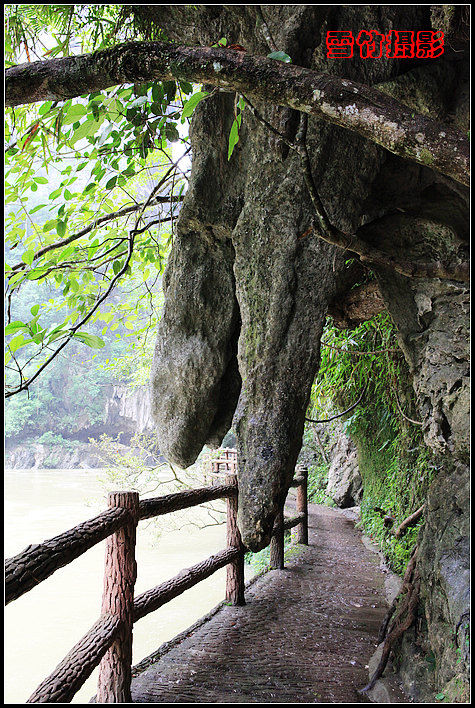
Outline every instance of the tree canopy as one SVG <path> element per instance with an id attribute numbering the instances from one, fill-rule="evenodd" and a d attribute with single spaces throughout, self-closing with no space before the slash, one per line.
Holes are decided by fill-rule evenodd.
<path id="1" fill-rule="evenodd" d="M 159 284 L 187 180 L 187 112 L 182 110 L 194 88 L 189 82 L 148 82 L 138 85 L 118 86 L 102 93 L 96 91 L 72 101 L 44 101 L 35 105 L 6 110 L 6 271 L 7 397 L 26 389 L 72 340 L 96 350 L 105 347 L 105 333 L 140 336 L 156 323 Z M 127 30 L 117 28 L 118 6 L 7 6 L 7 62 L 26 56 L 30 60 L 34 53 L 67 55 L 78 48 L 97 48 L 116 40 L 116 35 Z M 111 296 L 120 285 L 120 303 Z M 28 283 L 35 285 L 33 298 Z M 31 299 L 25 312 L 25 297 Z"/>

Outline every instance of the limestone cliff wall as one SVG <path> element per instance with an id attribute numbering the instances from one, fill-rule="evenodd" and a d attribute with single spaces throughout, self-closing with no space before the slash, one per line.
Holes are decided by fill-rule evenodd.
<path id="1" fill-rule="evenodd" d="M 99 456 L 93 445 L 89 444 L 90 439 L 99 439 L 103 434 L 119 440 L 125 452 L 135 434 L 153 434 L 155 429 L 151 414 L 151 405 L 150 390 L 148 385 L 131 389 L 124 385 L 110 386 L 104 398 L 104 409 L 102 421 L 91 424 L 87 415 L 77 418 L 71 433 L 62 433 L 63 442 L 43 443 L 39 441 L 48 429 L 39 428 L 36 435 L 30 434 L 26 440 L 20 434 L 13 440 L 7 440 L 5 451 L 5 464 L 8 469 L 59 468 L 100 467 L 104 466 L 104 459 Z M 50 431 L 58 438 L 56 431 Z"/>
<path id="2" fill-rule="evenodd" d="M 315 214 L 298 156 L 249 111 L 244 112 L 239 144 L 228 161 L 228 138 L 235 111 L 233 98 L 217 94 L 198 105 L 193 120 L 193 163 L 191 183 L 183 206 L 165 285 L 165 311 L 160 323 L 152 375 L 153 407 L 160 443 L 168 457 L 185 466 L 192 463 L 205 443 L 217 444 L 234 417 L 239 457 L 240 514 L 239 523 L 244 543 L 255 551 L 268 543 L 274 519 L 288 488 L 300 446 L 311 385 L 318 367 L 320 338 L 327 310 L 343 281 L 347 259 L 351 257 L 352 233 L 391 256 L 411 262 L 459 263 L 468 259 L 468 191 L 425 166 L 409 163 L 348 131 L 311 119 L 308 126 L 307 145 L 313 180 L 330 223 L 349 237 L 347 254 L 308 234 Z M 465 567 L 469 513 L 467 494 L 468 342 L 467 288 L 463 282 L 408 278 L 380 265 L 373 267 L 386 306 L 399 331 L 400 343 L 410 369 L 427 445 L 440 456 L 439 472 L 428 495 L 425 529 L 421 532 L 418 561 L 422 584 L 417 631 L 426 638 L 436 664 L 423 701 L 467 671 L 466 655 L 447 651 L 453 635 L 459 651 L 468 623 Z M 437 30 L 441 12 L 448 24 L 459 12 L 449 5 L 436 12 L 428 6 L 264 6 L 265 17 L 276 44 L 298 64 L 381 88 L 407 104 L 409 111 L 420 111 L 466 130 L 468 48 L 462 34 L 452 33 L 446 55 L 435 63 L 400 61 L 383 57 L 379 60 L 328 59 L 324 40 L 327 30 L 395 29 Z M 198 6 L 194 22 L 179 22 L 183 10 L 149 5 L 144 12 L 179 41 L 207 45 L 222 36 L 260 55 L 269 51 L 253 6 Z M 287 109 L 257 106 L 267 123 L 294 140 L 300 120 Z"/>

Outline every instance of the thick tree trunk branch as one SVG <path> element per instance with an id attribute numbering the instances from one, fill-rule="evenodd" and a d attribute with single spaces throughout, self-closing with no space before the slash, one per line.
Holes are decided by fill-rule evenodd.
<path id="1" fill-rule="evenodd" d="M 419 520 L 423 513 L 425 508 L 425 504 L 424 504 L 412 514 L 404 520 L 394 532 L 395 537 L 398 538 L 403 535 L 408 528 L 416 524 Z"/>
<path id="2" fill-rule="evenodd" d="M 331 244 L 358 255 L 361 263 L 367 263 L 374 267 L 391 268 L 402 275 L 411 278 L 437 278 L 470 282 L 470 264 L 466 261 L 459 263 L 446 263 L 439 261 L 413 261 L 397 258 L 370 245 L 355 234 L 351 235 L 344 234 L 332 227 L 324 230 L 320 219 L 316 229 L 319 237 Z"/>
<path id="3" fill-rule="evenodd" d="M 353 131 L 401 157 L 429 167 L 465 184 L 469 182 L 469 138 L 450 127 L 414 113 L 405 105 L 372 88 L 336 76 L 318 73 L 304 68 L 234 50 L 206 47 L 194 48 L 157 42 L 125 43 L 90 54 L 25 64 L 9 68 L 5 71 L 6 103 L 9 107 L 48 99 L 59 101 L 124 83 L 179 79 L 210 84 L 225 90 L 243 93 L 255 100 L 288 107 L 317 117 Z"/>

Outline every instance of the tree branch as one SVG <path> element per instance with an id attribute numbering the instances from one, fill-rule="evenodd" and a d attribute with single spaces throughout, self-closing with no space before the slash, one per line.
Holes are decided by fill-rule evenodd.
<path id="1" fill-rule="evenodd" d="M 327 419 L 321 420 L 316 420 L 305 417 L 305 421 L 313 423 L 326 423 L 343 416 L 355 408 L 359 405 L 363 398 L 369 383 L 369 380 L 365 386 L 360 396 L 356 402 L 340 414 L 337 414 Z"/>
<path id="2" fill-rule="evenodd" d="M 377 267 L 390 268 L 403 275 L 410 278 L 436 278 L 469 282 L 470 278 L 470 262 L 452 263 L 445 263 L 441 261 L 410 261 L 397 258 L 370 245 L 356 235 L 347 235 L 332 227 L 330 231 L 321 229 L 321 219 L 319 219 L 317 234 L 323 240 L 344 250 L 357 254 L 361 263 L 371 264 L 372 268 Z"/>
<path id="3" fill-rule="evenodd" d="M 127 256 L 123 265 L 119 272 L 113 278 L 104 294 L 98 298 L 91 310 L 76 324 L 69 330 L 64 340 L 57 348 L 39 368 L 31 378 L 27 380 L 22 380 L 19 386 L 12 390 L 5 393 L 5 398 L 9 398 L 23 390 L 28 390 L 29 387 L 50 363 L 66 346 L 71 340 L 74 334 L 91 318 L 94 313 L 111 292 L 118 281 L 126 271 L 129 265 L 133 251 L 135 234 L 134 230 L 131 230 L 129 237 Z"/>
<path id="4" fill-rule="evenodd" d="M 143 206 L 142 202 L 128 207 L 127 207 L 99 218 L 77 233 L 43 247 L 36 252 L 33 258 L 34 261 L 49 252 L 56 249 L 61 248 L 79 239 L 83 236 L 107 222 L 117 219 L 135 212 Z M 164 197 L 155 197 L 152 203 L 147 205 L 149 208 L 161 203 L 179 202 L 183 201 L 183 197 L 169 196 Z M 23 262 L 18 262 L 10 268 L 13 271 L 24 269 L 28 266 Z M 157 223 L 156 220 L 147 226 Z"/>
<path id="5" fill-rule="evenodd" d="M 399 539 L 408 528 L 416 524 L 423 513 L 425 508 L 425 503 L 423 505 L 403 521 L 394 532 L 395 537 Z"/>
<path id="6" fill-rule="evenodd" d="M 323 74 L 304 68 L 234 50 L 209 47 L 187 47 L 158 42 L 131 42 L 90 54 L 19 65 L 5 71 L 6 105 L 10 107 L 35 101 L 54 100 L 60 101 L 125 83 L 180 79 L 209 84 L 227 91 L 244 93 L 252 99 L 295 109 L 350 130 L 403 158 L 429 167 L 468 186 L 469 180 L 469 141 L 466 135 L 446 125 L 412 112 L 407 106 L 375 89 L 332 75 Z"/>

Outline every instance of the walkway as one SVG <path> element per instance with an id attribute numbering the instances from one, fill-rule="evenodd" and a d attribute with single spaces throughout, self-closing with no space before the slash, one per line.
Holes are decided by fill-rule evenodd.
<path id="1" fill-rule="evenodd" d="M 223 607 L 214 616 L 176 644 L 157 661 L 134 678 L 132 685 L 133 702 L 142 703 L 357 703 L 370 701 L 356 692 L 368 682 L 367 662 L 375 649 L 378 630 L 387 607 L 384 592 L 384 575 L 379 566 L 379 557 L 366 549 L 352 523 L 341 511 L 309 504 L 309 547 L 286 563 L 286 569 L 270 571 L 247 589 L 245 607 Z"/>

